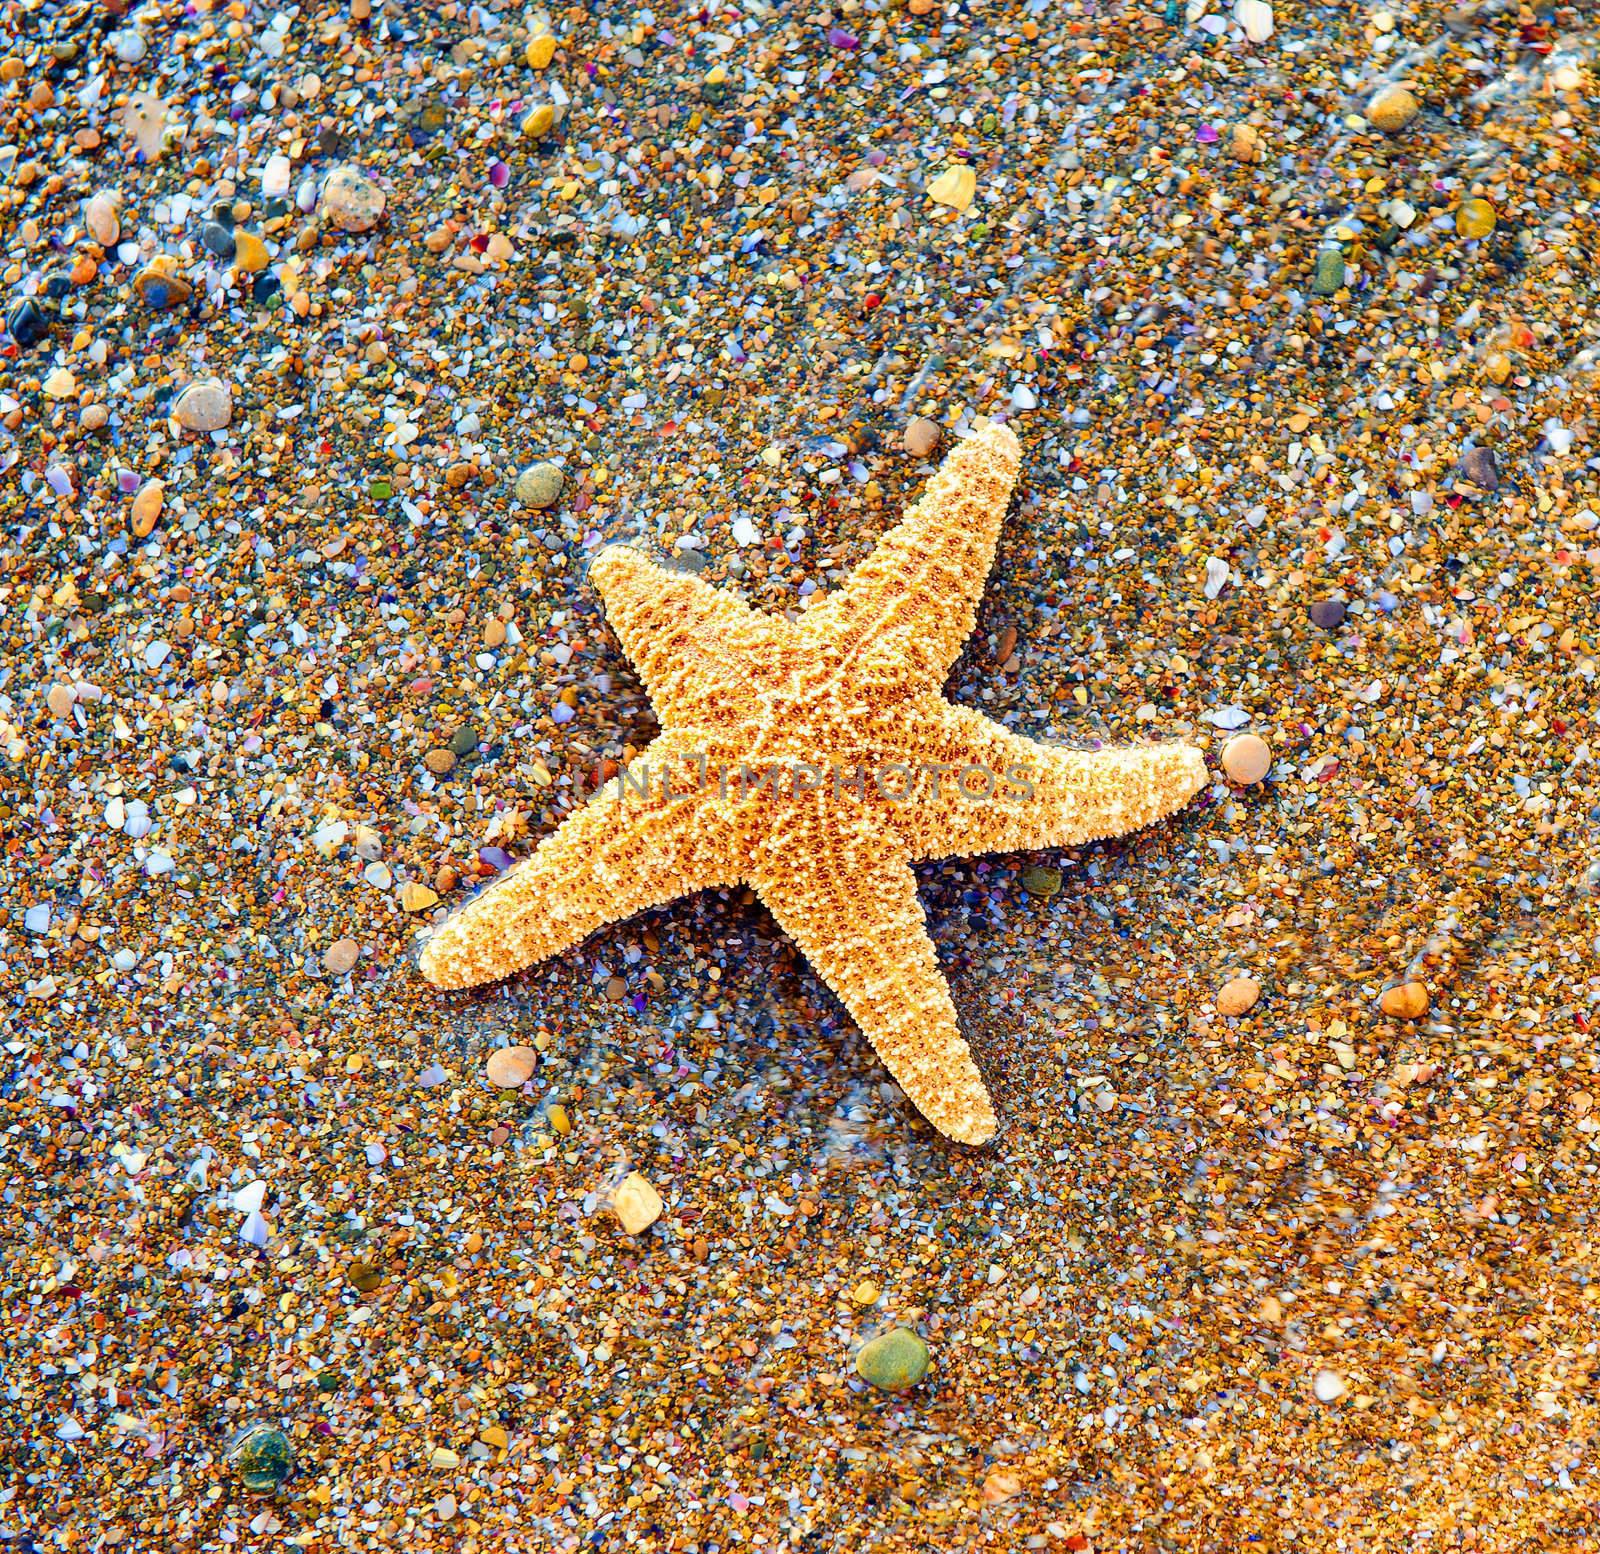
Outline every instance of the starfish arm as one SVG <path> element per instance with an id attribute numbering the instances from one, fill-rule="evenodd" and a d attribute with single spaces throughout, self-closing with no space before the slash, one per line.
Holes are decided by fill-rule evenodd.
<path id="1" fill-rule="evenodd" d="M 907 720 L 898 751 L 889 748 L 881 759 L 910 767 L 909 778 L 895 774 L 887 779 L 892 789 L 906 784 L 906 800 L 885 806 L 889 818 L 914 860 L 1066 846 L 1119 835 L 1145 827 L 1185 806 L 1205 785 L 1208 775 L 1202 754 L 1192 747 L 1176 743 L 1079 751 L 1047 746 L 1012 733 L 976 712 L 929 695 L 918 702 L 917 715 Z"/>
<path id="2" fill-rule="evenodd" d="M 450 916 L 425 944 L 419 961 L 424 975 L 440 988 L 462 988 L 496 980 L 575 945 L 602 926 L 698 890 L 740 883 L 741 871 L 734 822 L 699 793 L 696 755 L 706 744 L 696 732 L 669 732 L 651 744 L 630 770 L 631 783 L 619 777 L 604 785 L 587 805 L 569 815 L 530 856 Z"/>
<path id="3" fill-rule="evenodd" d="M 1017 436 L 1003 425 L 992 424 L 955 445 L 919 501 L 881 540 L 843 587 L 802 617 L 797 638 L 820 655 L 831 655 L 849 672 L 863 696 L 871 702 L 940 688 L 971 632 L 1021 458 Z"/>
<path id="4" fill-rule="evenodd" d="M 978 1145 L 993 1136 L 997 1125 L 990 1097 L 959 1029 L 948 986 L 939 968 L 910 865 L 891 833 L 862 821 L 855 830 L 798 827 L 792 835 L 774 843 L 753 864 L 749 881 L 774 917 L 849 1011 L 903 1091 L 938 1130 L 954 1140 Z M 794 867 L 796 854 L 807 857 L 805 868 Z"/>
<path id="5" fill-rule="evenodd" d="M 693 575 L 663 569 L 629 546 L 611 545 L 596 554 L 588 574 L 602 597 L 608 622 L 640 675 L 661 722 L 727 722 L 736 719 L 748 668 L 771 656 L 776 639 L 774 622 L 732 594 L 716 589 Z"/>

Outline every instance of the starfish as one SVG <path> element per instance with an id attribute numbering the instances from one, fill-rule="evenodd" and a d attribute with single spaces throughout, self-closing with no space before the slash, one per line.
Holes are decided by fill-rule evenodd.
<path id="1" fill-rule="evenodd" d="M 839 998 L 911 1101 L 948 1138 L 980 1144 L 996 1133 L 995 1109 L 958 1022 L 918 898 L 912 863 L 954 856 L 1070 846 L 1143 828 L 1185 805 L 1208 780 L 1201 752 L 1178 743 L 1082 751 L 1037 744 L 942 696 L 943 683 L 971 631 L 1021 457 L 1018 440 L 1006 426 L 992 423 L 954 446 L 921 498 L 841 587 L 793 621 L 771 617 L 690 574 L 666 571 L 629 546 L 610 545 L 595 556 L 590 573 L 624 651 L 640 673 L 663 730 L 644 752 L 542 841 L 533 854 L 445 920 L 422 948 L 420 968 L 433 984 L 454 990 L 501 978 L 575 945 L 603 926 L 698 890 L 749 885 Z"/>

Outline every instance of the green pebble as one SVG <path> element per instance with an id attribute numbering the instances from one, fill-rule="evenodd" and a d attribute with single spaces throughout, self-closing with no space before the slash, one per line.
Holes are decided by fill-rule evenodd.
<path id="1" fill-rule="evenodd" d="M 1318 254 L 1312 290 L 1314 294 L 1320 296 L 1332 296 L 1345 285 L 1345 260 L 1343 254 L 1336 250 L 1328 250 Z"/>
<path id="2" fill-rule="evenodd" d="M 906 1327 L 897 1327 L 868 1342 L 856 1356 L 856 1371 L 862 1379 L 878 1390 L 893 1393 L 903 1392 L 917 1385 L 926 1374 L 929 1363 L 929 1350 L 923 1338 Z"/>
<path id="3" fill-rule="evenodd" d="M 477 749 L 480 739 L 478 732 L 470 726 L 463 726 L 457 730 L 450 740 L 449 747 L 452 753 L 459 757 L 469 755 Z"/>
<path id="4" fill-rule="evenodd" d="M 369 495 L 376 500 L 387 500 L 393 496 L 393 488 L 391 482 L 387 479 L 377 479 L 372 482 L 369 488 Z"/>
<path id="5" fill-rule="evenodd" d="M 1022 876 L 1023 887 L 1029 894 L 1042 899 L 1048 899 L 1058 893 L 1062 884 L 1062 872 L 1058 869 L 1036 865 L 1025 870 Z"/>
<path id="6" fill-rule="evenodd" d="M 226 1453 L 227 1460 L 231 1462 L 245 1488 L 259 1492 L 272 1492 L 279 1488 L 288 1477 L 293 1467 L 293 1452 L 288 1437 L 275 1427 L 262 1422 L 247 1427 L 235 1436 Z"/>

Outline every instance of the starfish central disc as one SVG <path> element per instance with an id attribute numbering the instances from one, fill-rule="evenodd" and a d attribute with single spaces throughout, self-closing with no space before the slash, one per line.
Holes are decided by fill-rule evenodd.
<path id="1" fill-rule="evenodd" d="M 598 554 L 590 572 L 625 651 L 642 676 L 663 729 L 644 755 L 545 838 L 531 857 L 445 921 L 423 948 L 421 969 L 438 987 L 459 988 L 493 980 L 572 946 L 605 925 L 700 889 L 749 884 L 848 1009 L 910 1099 L 948 1137 L 975 1144 L 990 1139 L 998 1125 L 988 1091 L 965 1041 L 917 897 L 912 863 L 939 857 L 1075 845 L 1148 826 L 1183 806 L 1207 781 L 1201 754 L 1179 743 L 1084 752 L 1037 744 L 943 698 L 941 687 L 972 628 L 1021 455 L 1015 435 L 992 424 L 955 446 L 919 503 L 879 543 L 846 584 L 793 623 L 767 616 L 692 576 L 663 570 L 632 549 L 614 546 Z"/>

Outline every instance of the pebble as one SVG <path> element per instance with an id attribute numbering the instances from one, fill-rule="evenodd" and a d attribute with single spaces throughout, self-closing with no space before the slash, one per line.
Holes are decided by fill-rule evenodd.
<path id="1" fill-rule="evenodd" d="M 258 1493 L 274 1493 L 289 1477 L 294 1467 L 294 1452 L 288 1436 L 276 1427 L 263 1422 L 244 1427 L 230 1442 L 225 1454 L 246 1489 Z"/>
<path id="2" fill-rule="evenodd" d="M 1272 766 L 1273 752 L 1267 741 L 1254 733 L 1243 733 L 1232 736 L 1223 748 L 1221 762 L 1225 774 L 1230 781 L 1245 786 L 1257 784 L 1266 777 Z"/>
<path id="3" fill-rule="evenodd" d="M 515 483 L 515 494 L 520 502 L 537 510 L 543 510 L 554 506 L 561 496 L 564 484 L 564 476 L 559 466 L 549 462 L 539 462 L 526 467 L 519 474 Z"/>
<path id="4" fill-rule="evenodd" d="M 1334 631 L 1345 622 L 1348 607 L 1341 601 L 1333 599 L 1316 600 L 1309 606 L 1308 615 L 1313 624 L 1324 631 Z"/>
<path id="5" fill-rule="evenodd" d="M 384 217 L 387 200 L 382 188 L 359 167 L 352 164 L 341 164 L 330 171 L 320 187 L 319 208 L 333 226 L 346 233 L 361 234 L 373 228 Z M 286 181 L 281 192 L 287 193 L 288 185 Z"/>
<path id="6" fill-rule="evenodd" d="M 941 429 L 938 423 L 926 417 L 916 417 L 908 423 L 903 434 L 903 444 L 905 451 L 915 458 L 923 459 L 930 458 L 941 442 Z"/>
<path id="7" fill-rule="evenodd" d="M 120 204 L 116 194 L 101 189 L 92 196 L 85 207 L 85 223 L 92 237 L 103 248 L 109 250 L 117 246 L 121 236 Z"/>
<path id="8" fill-rule="evenodd" d="M 267 159 L 263 169 L 261 185 L 263 196 L 268 199 L 280 198 L 288 194 L 293 180 L 293 165 L 289 158 L 280 154 L 274 154 Z"/>
<path id="9" fill-rule="evenodd" d="M 1258 45 L 1271 39 L 1274 31 L 1274 18 L 1272 6 L 1265 0 L 1237 0 L 1233 14 L 1250 42 Z"/>
<path id="10" fill-rule="evenodd" d="M 110 44 L 113 52 L 119 63 L 131 65 L 141 62 L 146 56 L 148 49 L 147 41 L 142 33 L 133 29 L 120 29 L 111 35 Z"/>
<path id="11" fill-rule="evenodd" d="M 1258 1001 L 1261 990 L 1259 983 L 1247 976 L 1238 976 L 1227 981 L 1219 990 L 1216 996 L 1215 1004 L 1218 1014 L 1228 1017 L 1238 1017 L 1249 1011 Z"/>
<path id="12" fill-rule="evenodd" d="M 998 1467 L 990 1470 L 985 1477 L 979 1496 L 985 1505 L 1001 1504 L 1021 1496 L 1024 1488 L 1021 1478 L 1013 1472 Z"/>
<path id="13" fill-rule="evenodd" d="M 1484 492 L 1493 493 L 1499 489 L 1500 480 L 1497 460 L 1493 449 L 1482 446 L 1475 446 L 1464 450 L 1459 462 L 1459 472 L 1464 479 Z"/>
<path id="14" fill-rule="evenodd" d="M 1321 251 L 1317 256 L 1312 289 L 1315 295 L 1326 297 L 1333 296 L 1346 285 L 1346 265 L 1343 253 L 1336 249 Z"/>
<path id="15" fill-rule="evenodd" d="M 1060 870 L 1049 866 L 1033 865 L 1024 870 L 1022 876 L 1023 888 L 1028 894 L 1041 899 L 1048 899 L 1058 893 L 1062 887 L 1063 876 Z"/>
<path id="16" fill-rule="evenodd" d="M 163 311 L 179 307 L 189 299 L 192 289 L 188 280 L 181 272 L 176 259 L 169 255 L 157 255 L 139 271 L 134 280 L 134 286 L 142 299 L 152 309 Z"/>
<path id="17" fill-rule="evenodd" d="M 536 1049 L 528 1046 L 511 1046 L 495 1050 L 485 1062 L 485 1074 L 490 1083 L 500 1088 L 518 1089 L 531 1078 L 538 1065 L 539 1057 Z"/>
<path id="18" fill-rule="evenodd" d="M 200 236 L 203 246 L 215 257 L 225 262 L 231 261 L 235 255 L 236 241 L 231 223 L 216 221 L 210 221 L 202 225 Z"/>
<path id="19" fill-rule="evenodd" d="M 33 298 L 24 298 L 12 304 L 7 310 L 5 317 L 6 330 L 18 346 L 25 348 L 31 347 L 43 339 L 48 331 L 48 317 Z"/>
<path id="20" fill-rule="evenodd" d="M 1318 1402 L 1326 1404 L 1334 1402 L 1345 1395 L 1348 1389 L 1345 1379 L 1335 1371 L 1324 1368 L 1316 1372 L 1313 1381 L 1313 1392 Z"/>
<path id="21" fill-rule="evenodd" d="M 663 1200 L 649 1181 L 638 1172 L 630 1172 L 618 1187 L 613 1197 L 613 1208 L 624 1231 L 630 1235 L 640 1235 L 659 1218 L 664 1208 Z"/>
<path id="22" fill-rule="evenodd" d="M 1429 992 L 1425 985 L 1416 981 L 1409 981 L 1386 988 L 1380 998 L 1380 1006 L 1384 1014 L 1392 1018 L 1413 1021 L 1421 1018 L 1427 1012 L 1430 1003 Z"/>
<path id="23" fill-rule="evenodd" d="M 234 233 L 234 249 L 232 257 L 235 269 L 246 274 L 255 274 L 265 269 L 270 259 L 265 243 L 255 234 L 246 230 Z"/>
<path id="24" fill-rule="evenodd" d="M 145 538 L 152 532 L 163 510 L 166 483 L 159 479 L 151 479 L 142 485 L 135 496 L 130 509 L 130 528 L 136 538 Z"/>
<path id="25" fill-rule="evenodd" d="M 1495 229 L 1497 222 L 1496 212 L 1489 202 L 1481 198 L 1472 198 L 1462 202 L 1455 212 L 1455 227 L 1458 235 L 1465 239 L 1481 239 L 1490 235 Z"/>
<path id="26" fill-rule="evenodd" d="M 972 167 L 964 163 L 957 163 L 948 167 L 928 185 L 926 193 L 929 199 L 959 212 L 966 212 L 974 201 L 976 190 L 976 173 Z"/>
<path id="27" fill-rule="evenodd" d="M 548 136 L 554 128 L 556 121 L 556 109 L 551 103 L 543 103 L 534 107 L 521 121 L 521 134 L 530 139 L 539 140 Z"/>
<path id="28" fill-rule="evenodd" d="M 221 430 L 229 426 L 232 415 L 232 396 L 230 387 L 219 378 L 197 380 L 182 390 L 173 403 L 172 416 L 186 430 L 206 433 Z"/>
<path id="29" fill-rule="evenodd" d="M 1368 102 L 1364 117 L 1375 128 L 1385 133 L 1395 133 L 1409 125 L 1421 109 L 1418 100 L 1409 88 L 1396 84 L 1388 84 L 1379 89 Z"/>
<path id="30" fill-rule="evenodd" d="M 360 946 L 356 940 L 349 938 L 342 938 L 332 943 L 324 954 L 323 963 L 326 970 L 331 974 L 337 976 L 345 975 L 353 969 L 360 957 Z"/>
<path id="31" fill-rule="evenodd" d="M 855 1367 L 859 1377 L 877 1390 L 892 1393 L 906 1392 L 922 1381 L 929 1367 L 930 1356 L 927 1344 L 915 1331 L 902 1326 L 893 1328 L 868 1342 L 857 1353 Z"/>
<path id="32" fill-rule="evenodd" d="M 551 64 L 557 47 L 557 39 L 548 33 L 543 33 L 529 39 L 525 52 L 525 59 L 528 66 L 536 70 L 544 70 Z"/>

